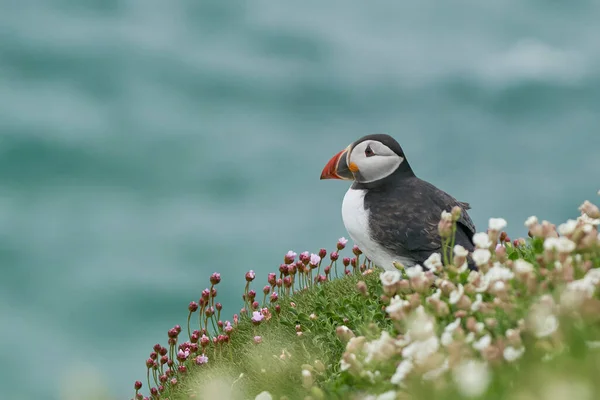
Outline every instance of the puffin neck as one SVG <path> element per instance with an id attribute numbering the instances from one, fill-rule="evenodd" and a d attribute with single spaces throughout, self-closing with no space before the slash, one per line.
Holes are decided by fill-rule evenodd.
<path id="1" fill-rule="evenodd" d="M 352 189 L 361 190 L 366 190 L 383 187 L 387 186 L 402 179 L 408 178 L 415 177 L 415 175 L 406 159 L 405 159 L 393 173 L 384 178 L 370 182 L 365 183 L 356 181 L 351 185 Z"/>

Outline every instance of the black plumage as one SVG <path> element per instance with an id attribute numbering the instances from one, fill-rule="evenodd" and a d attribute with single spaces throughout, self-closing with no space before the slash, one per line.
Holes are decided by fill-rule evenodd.
<path id="1" fill-rule="evenodd" d="M 364 136 L 352 145 L 353 147 L 365 140 L 376 140 L 386 145 L 404 160 L 392 174 L 374 182 L 362 183 L 358 179 L 353 183 L 352 189 L 365 189 L 364 208 L 369 211 L 369 229 L 371 238 L 392 254 L 411 260 L 420 265 L 434 252 L 441 252 L 441 238 L 438 231 L 438 225 L 443 211 L 449 211 L 455 206 L 462 208 L 462 215 L 457 224 L 455 243 L 462 246 L 471 253 L 474 249 L 473 239 L 476 229 L 467 211 L 470 207 L 468 203 L 460 202 L 448 194 L 429 183 L 415 176 L 400 145 L 391 136 L 380 134 Z M 469 258 L 469 268 L 474 269 L 473 262 Z"/>

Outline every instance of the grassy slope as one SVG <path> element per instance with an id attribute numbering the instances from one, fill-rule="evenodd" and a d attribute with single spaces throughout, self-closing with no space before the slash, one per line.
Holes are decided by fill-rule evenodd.
<path id="1" fill-rule="evenodd" d="M 226 346 L 221 353 L 213 352 L 208 354 L 211 359 L 207 365 L 192 368 L 171 398 L 252 398 L 267 389 L 276 399 L 283 395 L 290 399 L 302 399 L 309 395 L 315 398 L 347 398 L 358 390 L 369 389 L 370 385 L 347 374 L 339 374 L 339 361 L 345 346 L 335 333 L 337 326 L 346 325 L 357 334 L 373 338 L 378 336 L 378 328 L 390 330 L 391 322 L 386 316 L 379 299 L 382 292 L 378 271 L 369 275 L 346 276 L 279 300 L 282 310 L 279 317 L 274 314 L 271 319 L 256 327 L 246 318 L 242 319 L 232 338 L 231 346 Z M 552 358 L 542 361 L 544 343 L 524 341 L 528 352 L 519 362 L 502 366 L 495 375 L 485 399 L 504 399 L 517 392 L 517 398 L 528 399 L 543 398 L 558 392 L 556 399 L 562 399 L 561 389 L 567 392 L 580 391 L 584 400 L 589 391 L 600 393 L 598 374 L 600 370 L 600 357 L 585 345 L 585 340 L 600 340 L 599 320 L 561 319 L 563 344 L 549 343 L 545 345 L 564 349 Z M 416 381 L 410 383 L 412 398 L 460 399 L 449 377 L 441 380 L 448 383 L 447 388 L 440 392 L 440 382 L 434 386 Z M 510 259 L 522 258 L 535 264 L 535 258 L 542 250 L 540 241 L 518 251 L 510 250 Z M 498 316 L 499 323 L 511 327 L 517 315 L 521 317 L 535 298 L 520 298 L 517 314 L 512 316 Z M 308 389 L 303 389 L 301 369 L 307 364 L 311 365 L 317 384 Z M 375 384 L 370 392 L 379 393 L 395 387 L 388 382 Z M 366 282 L 370 293 L 363 297 L 356 289 L 356 283 L 361 280 Z M 600 267 L 600 259 L 597 252 L 590 259 L 596 268 Z M 256 335 L 262 336 L 262 343 L 255 345 L 252 338 Z M 566 378 L 556 387 L 556 375 Z M 302 336 L 296 334 L 296 324 L 301 326 Z M 443 325 L 454 318 L 438 321 Z M 390 363 L 387 368 L 395 369 L 395 364 Z M 290 306 L 290 300 L 296 304 L 295 308 Z M 316 319 L 309 318 L 314 312 Z M 321 361 L 325 368 L 319 368 Z"/>

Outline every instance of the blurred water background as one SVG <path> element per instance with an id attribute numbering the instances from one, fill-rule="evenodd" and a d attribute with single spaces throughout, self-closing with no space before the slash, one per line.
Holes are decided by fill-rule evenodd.
<path id="1" fill-rule="evenodd" d="M 240 308 L 244 272 L 255 269 L 260 287 L 268 272 L 276 269 L 286 251 L 331 249 L 337 238 L 345 234 L 339 210 L 347 182 L 318 181 L 320 172 L 328 158 L 365 133 L 388 132 L 399 140 L 417 174 L 472 205 L 471 215 L 480 229 L 485 229 L 489 217 L 506 217 L 511 236 L 525 236 L 523 222 L 531 213 L 558 223 L 578 215 L 577 206 L 585 199 L 595 200 L 600 184 L 600 45 L 600 2 L 512 1 L 324 2 L 103 0 L 2 0 L 0 9 L 0 397 L 13 400 L 70 398 L 82 386 L 92 392 L 107 386 L 106 396 L 122 399 L 133 394 L 133 380 L 145 377 L 144 361 L 156 341 L 166 344 L 166 329 L 185 322 L 188 301 L 196 300 L 214 270 L 225 277 L 218 291 L 229 317 Z"/>

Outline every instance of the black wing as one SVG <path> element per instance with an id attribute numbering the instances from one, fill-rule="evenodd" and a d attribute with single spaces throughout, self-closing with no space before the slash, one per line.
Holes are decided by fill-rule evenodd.
<path id="1" fill-rule="evenodd" d="M 374 239 L 395 255 L 409 258 L 421 264 L 433 253 L 441 251 L 441 239 L 438 232 L 438 225 L 442 211 L 449 211 L 455 206 L 460 206 L 463 212 L 460 219 L 457 223 L 456 242 L 471 252 L 474 247 L 471 239 L 476 231 L 474 224 L 466 211 L 471 208 L 468 203 L 459 202 L 450 195 L 430 184 L 415 177 L 411 179 L 404 180 L 401 187 L 381 191 L 370 189 L 365 198 L 365 206 L 370 210 L 370 231 Z"/>

